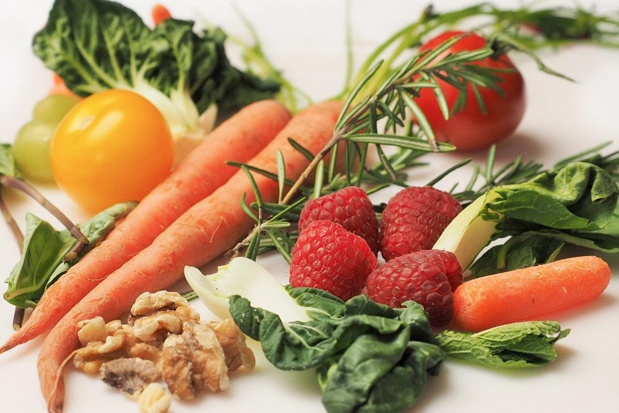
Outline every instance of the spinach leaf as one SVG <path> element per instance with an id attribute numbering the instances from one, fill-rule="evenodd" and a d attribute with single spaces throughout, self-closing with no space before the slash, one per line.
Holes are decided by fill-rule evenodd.
<path id="1" fill-rule="evenodd" d="M 508 185 L 495 187 L 492 191 L 497 196 L 486 207 L 486 213 L 490 216 L 502 215 L 504 217 L 501 226 L 508 230 L 522 226 L 538 225 L 559 230 L 595 231 L 604 227 L 612 219 L 619 195 L 619 188 L 610 174 L 596 165 L 584 162 L 572 162 L 556 171 L 542 173 L 530 180 L 521 184 Z"/>
<path id="2" fill-rule="evenodd" d="M 323 404 L 329 412 L 377 411 L 386 412 L 398 412 L 414 403 L 425 385 L 427 374 L 437 374 L 444 355 L 436 341 L 422 306 L 414 302 L 407 302 L 404 308 L 395 309 L 373 302 L 365 296 L 357 296 L 345 302 L 323 291 L 309 288 L 288 288 L 291 295 L 302 305 L 310 305 L 318 310 L 309 312 L 312 319 L 308 321 L 283 323 L 278 315 L 263 309 L 252 307 L 250 301 L 238 295 L 230 297 L 230 314 L 245 334 L 261 342 L 265 356 L 277 368 L 285 370 L 306 370 L 315 368 L 323 394 Z"/>

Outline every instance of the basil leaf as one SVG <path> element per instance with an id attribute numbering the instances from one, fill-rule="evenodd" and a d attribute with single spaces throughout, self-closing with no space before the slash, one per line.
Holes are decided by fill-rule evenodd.
<path id="1" fill-rule="evenodd" d="M 30 213 L 26 213 L 26 229 L 24 239 L 23 252 L 18 263 L 12 269 L 6 281 L 8 286 L 3 296 L 6 301 L 20 308 L 35 307 L 47 288 L 83 257 L 90 250 L 106 237 L 118 220 L 126 216 L 135 206 L 136 202 L 128 202 L 115 205 L 101 212 L 78 226 L 89 242 L 71 262 L 64 262 L 65 255 L 73 248 L 77 241 L 68 230 L 57 231 L 52 225 Z"/>
<path id="2" fill-rule="evenodd" d="M 569 334 L 570 329 L 562 330 L 558 322 L 548 321 L 532 321 L 528 322 L 512 323 L 496 327 L 477 333 L 460 332 L 448 330 L 443 331 L 436 336 L 441 348 L 448 356 L 489 367 L 498 368 L 525 368 L 541 366 L 556 359 L 557 355 L 553 346 L 556 342 Z"/>
<path id="3" fill-rule="evenodd" d="M 7 281 L 8 287 L 3 297 L 6 301 L 20 308 L 34 307 L 42 295 L 46 288 L 47 281 L 52 272 L 62 263 L 64 255 L 69 252 L 76 242 L 72 235 L 67 231 L 57 231 L 48 223 L 28 212 L 26 218 L 26 233 L 24 239 L 24 251 L 19 262 L 12 270 Z"/>
<path id="4" fill-rule="evenodd" d="M 21 178 L 22 176 L 15 162 L 12 150 L 12 145 L 4 143 L 0 145 L 0 175 L 5 176 L 12 177 Z"/>

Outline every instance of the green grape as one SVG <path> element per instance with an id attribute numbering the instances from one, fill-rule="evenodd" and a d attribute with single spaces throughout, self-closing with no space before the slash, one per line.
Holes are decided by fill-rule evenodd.
<path id="1" fill-rule="evenodd" d="M 43 123 L 48 123 L 54 126 L 58 124 L 69 110 L 78 102 L 78 98 L 71 96 L 54 94 L 50 94 L 38 102 L 33 109 L 33 119 Z"/>
<path id="2" fill-rule="evenodd" d="M 55 129 L 55 125 L 34 120 L 23 125 L 19 130 L 15 138 L 13 146 L 13 154 L 17 165 L 26 177 L 43 182 L 53 182 L 54 180 L 51 169 L 49 157 L 50 147 L 50 142 Z"/>
<path id="3" fill-rule="evenodd" d="M 13 146 L 13 152 L 17 165 L 26 177 L 43 182 L 54 182 L 49 159 L 50 143 L 55 129 L 66 114 L 80 99 L 71 96 L 52 94 L 40 100 L 33 109 L 33 120 L 22 126 L 16 135 Z"/>

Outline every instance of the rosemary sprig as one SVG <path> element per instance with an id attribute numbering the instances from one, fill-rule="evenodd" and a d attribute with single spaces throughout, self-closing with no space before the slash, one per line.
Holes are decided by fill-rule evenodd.
<path id="1" fill-rule="evenodd" d="M 490 56 L 514 50 L 525 53 L 534 60 L 541 71 L 569 79 L 545 66 L 535 53 L 536 49 L 584 40 L 615 47 L 619 24 L 609 18 L 597 16 L 581 9 L 549 9 L 533 10 L 530 6 L 512 10 L 500 9 L 486 2 L 463 9 L 439 14 L 431 7 L 426 8 L 419 19 L 395 33 L 379 46 L 363 63 L 357 76 L 349 76 L 343 91 L 335 98 L 344 101 L 344 107 L 336 124 L 330 142 L 311 161 L 310 165 L 278 203 L 255 203 L 260 214 L 254 216 L 256 228 L 238 248 L 249 246 L 248 253 L 252 258 L 264 251 L 276 248 L 284 257 L 288 257 L 296 236 L 295 224 L 303 204 L 310 196 L 316 197 L 348 185 L 369 185 L 370 192 L 388 185 L 406 186 L 409 168 L 425 164 L 419 160 L 426 153 L 452 151 L 453 146 L 435 141 L 433 130 L 415 101 L 422 88 L 433 88 L 443 114 L 446 118 L 466 104 L 469 86 L 482 108 L 484 103 L 475 89 L 484 88 L 500 89 L 500 77 L 493 70 L 471 63 Z M 521 182 L 543 171 L 544 165 L 518 158 L 504 166 L 497 167 L 494 146 L 489 152 L 484 166 L 465 160 L 437 176 L 428 184 L 434 184 L 467 164 L 474 169 L 467 183 L 455 185 L 451 192 L 465 205 L 493 186 Z M 444 54 L 459 39 L 453 38 L 434 50 L 421 54 L 414 52 L 425 36 L 436 30 L 463 24 L 474 17 L 477 23 L 476 30 L 483 31 L 489 40 L 487 47 L 481 50 Z M 437 77 L 459 88 L 459 97 L 453 107 L 449 107 L 437 83 Z M 616 169 L 616 156 L 601 156 L 591 149 L 589 159 Z M 334 162 L 340 150 L 344 151 L 346 170 L 338 174 Z M 312 170 L 327 178 L 317 179 L 314 188 L 303 187 Z M 280 169 L 277 178 L 281 188 L 290 184 L 283 179 L 285 171 Z M 379 161 L 371 167 L 367 166 L 371 149 Z M 540 27 L 543 22 L 552 22 L 553 28 Z M 331 163 L 325 164 L 326 156 L 331 155 Z M 381 204 L 374 207 L 380 215 Z M 392 50 L 390 55 L 384 56 L 387 50 Z M 353 61 L 348 54 L 347 63 Z"/>
<path id="2" fill-rule="evenodd" d="M 396 71 L 372 95 L 363 95 L 368 92 L 364 87 L 380 67 L 380 63 L 373 67 L 345 101 L 331 139 L 327 144 L 311 161 L 309 165 L 280 201 L 280 205 L 288 205 L 298 197 L 298 193 L 308 193 L 308 189 L 301 189 L 307 177 L 323 163 L 326 156 L 330 154 L 332 160 L 336 160 L 338 144 L 343 141 L 348 144 L 344 147 L 345 155 L 349 160 L 357 156 L 359 162 L 345 162 L 348 166 L 359 165 L 357 170 L 347 169 L 344 174 L 336 174 L 334 161 L 330 163 L 327 174 L 331 189 L 346 185 L 362 185 L 366 172 L 376 184 L 403 183 L 404 179 L 398 172 L 409 166 L 407 162 L 429 152 L 445 152 L 455 149 L 452 145 L 435 141 L 433 131 L 414 100 L 421 88 L 436 86 L 429 80 L 434 72 L 440 71 L 466 96 L 468 84 L 483 87 L 495 87 L 499 80 L 493 69 L 468 64 L 494 53 L 490 48 L 472 52 L 467 51 L 438 57 L 457 40 L 451 39 L 431 53 L 413 57 Z M 254 214 L 243 204 L 247 212 L 256 222 L 256 228 L 234 251 L 247 247 L 246 256 L 255 257 L 259 250 L 261 232 L 265 231 L 284 256 L 289 252 L 290 243 L 281 231 L 284 226 L 279 220 L 280 215 L 266 221 L 262 217 L 264 207 L 257 186 L 248 172 L 256 194 L 258 214 Z M 278 181 L 281 188 L 289 184 L 285 179 L 284 162 L 280 162 L 277 174 L 253 170 Z M 371 145 L 376 148 L 380 165 L 367 170 L 365 166 Z M 404 127 L 410 112 L 415 117 L 419 127 Z M 385 146 L 395 147 L 399 149 L 396 157 L 387 156 Z M 444 101 L 443 91 L 437 89 L 436 94 Z M 325 188 L 314 189 L 313 194 L 319 195 Z M 242 165 L 245 171 L 249 172 L 250 166 Z M 322 179 L 316 179 L 317 184 L 322 186 Z"/>

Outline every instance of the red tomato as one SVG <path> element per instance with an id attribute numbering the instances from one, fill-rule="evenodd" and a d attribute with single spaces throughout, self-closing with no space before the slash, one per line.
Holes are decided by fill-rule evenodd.
<path id="1" fill-rule="evenodd" d="M 421 95 L 416 101 L 426 116 L 436 135 L 437 140 L 455 145 L 458 150 L 465 151 L 487 148 L 512 134 L 524 116 L 526 103 L 524 79 L 507 54 L 483 59 L 474 63 L 485 67 L 509 70 L 498 74 L 504 80 L 497 84 L 502 89 L 503 95 L 490 88 L 479 88 L 485 107 L 485 113 L 480 107 L 470 86 L 469 85 L 466 106 L 446 120 L 441 112 L 432 88 L 421 89 Z M 420 53 L 438 47 L 453 36 L 464 35 L 446 52 L 451 53 L 475 50 L 485 47 L 487 40 L 475 34 L 456 31 L 447 31 L 429 41 L 420 47 Z M 437 78 L 439 85 L 445 96 L 449 108 L 453 107 L 459 92 L 457 88 Z"/>

